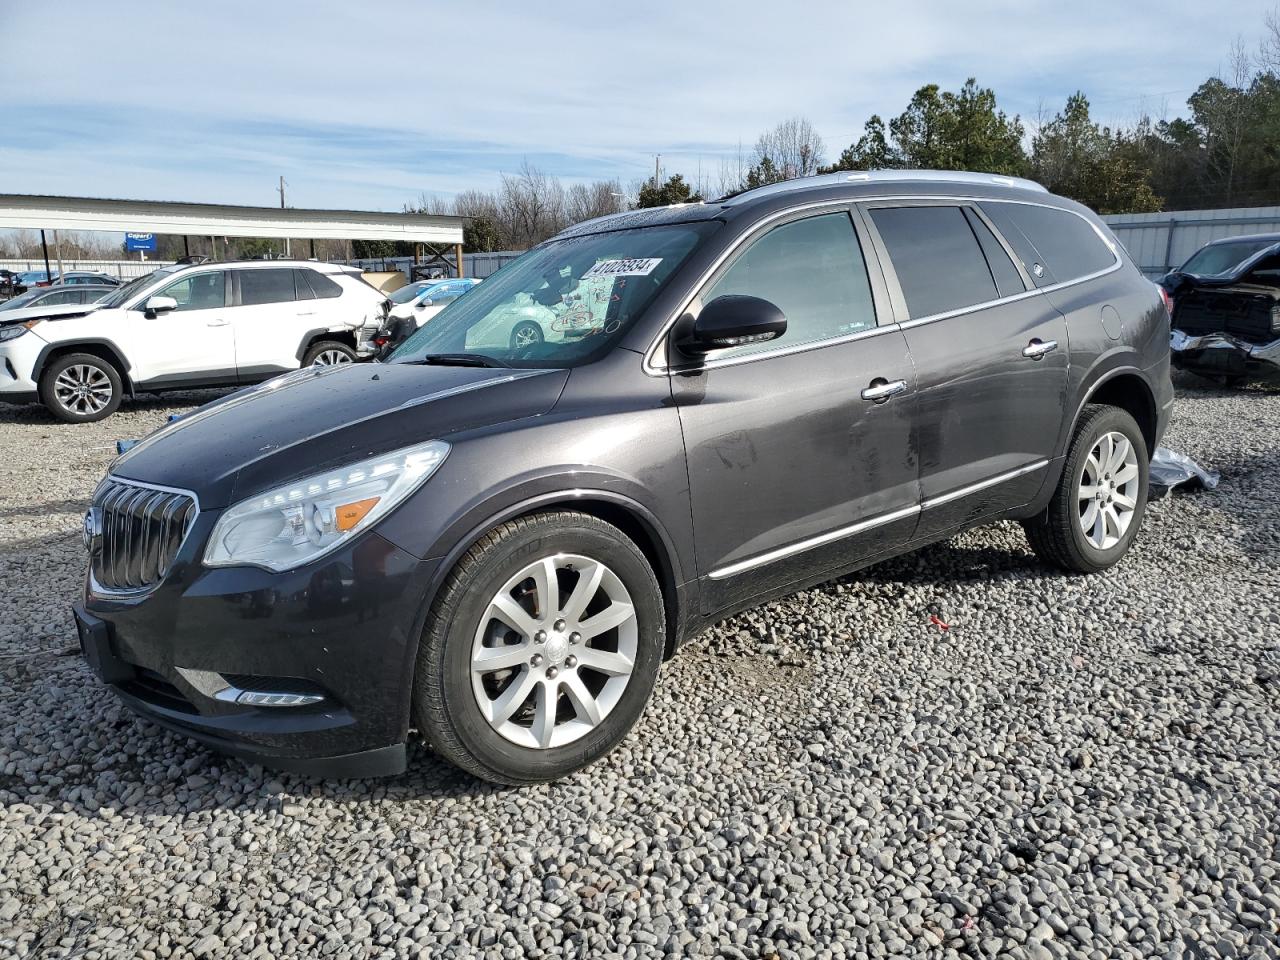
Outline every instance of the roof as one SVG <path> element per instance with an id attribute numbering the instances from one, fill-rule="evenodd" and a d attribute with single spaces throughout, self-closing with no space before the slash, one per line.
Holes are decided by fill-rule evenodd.
<path id="1" fill-rule="evenodd" d="M 124 232 L 149 232 L 174 235 L 327 239 L 398 240 L 439 244 L 461 244 L 464 217 L 410 213 L 265 207 L 180 202 L 27 195 L 0 195 L 0 229 L 55 229 Z"/>
<path id="2" fill-rule="evenodd" d="M 1043 185 L 1027 179 L 1002 175 L 958 171 L 910 170 L 878 170 L 874 171 L 847 171 L 779 182 L 716 200 L 623 212 L 583 222 L 563 231 L 557 238 L 565 238 L 615 230 L 718 219 L 726 220 L 753 214 L 763 208 L 782 208 L 803 200 L 871 199 L 888 194 L 931 196 L 936 194 L 987 197 L 1029 198 L 1074 206 L 1071 202 L 1055 197 Z"/>

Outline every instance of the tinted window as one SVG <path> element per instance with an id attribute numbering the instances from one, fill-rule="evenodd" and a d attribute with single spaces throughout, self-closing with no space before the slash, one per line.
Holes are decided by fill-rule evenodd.
<path id="1" fill-rule="evenodd" d="M 76 291 L 67 290 L 52 294 L 40 300 L 40 305 L 48 306 L 53 305 L 58 305 L 81 302 L 82 298 L 77 295 Z"/>
<path id="2" fill-rule="evenodd" d="M 151 295 L 171 297 L 176 300 L 178 311 L 218 308 L 225 305 L 225 271 L 216 271 L 185 276 Z M 137 307 L 145 307 L 145 298 Z"/>
<path id="3" fill-rule="evenodd" d="M 292 269 L 272 268 L 274 269 L 252 269 L 239 271 L 241 298 L 241 305 L 256 305 L 291 301 L 295 299 L 294 273 Z"/>
<path id="4" fill-rule="evenodd" d="M 1004 224 L 1012 224 L 1030 243 L 1056 282 L 1065 282 L 1107 269 L 1116 262 L 1116 256 L 1087 220 L 1068 211 L 1030 204 L 987 202 L 982 207 L 1007 237 L 1009 233 Z"/>
<path id="5" fill-rule="evenodd" d="M 997 299 L 999 295 L 980 245 L 961 208 L 944 206 L 914 206 L 908 207 L 871 209 L 871 216 L 889 254 L 911 318 L 918 319 Z"/>
<path id="6" fill-rule="evenodd" d="M 972 208 L 965 208 L 964 213 L 981 246 L 1000 296 L 1005 297 L 1023 293 L 1026 289 L 1022 279 L 1008 254 L 987 225 Z"/>
<path id="7" fill-rule="evenodd" d="M 779 339 L 716 353 L 716 357 L 744 355 L 845 336 L 877 325 L 865 263 L 848 214 L 836 213 L 800 220 L 773 229 L 750 245 L 701 298 L 704 304 L 722 295 L 749 295 L 768 300 L 780 308 L 787 319 L 787 330 Z"/>
<path id="8" fill-rule="evenodd" d="M 298 292 L 299 299 L 304 299 L 303 289 L 308 289 L 312 296 L 320 298 L 335 298 L 340 296 L 342 292 L 342 287 L 330 278 L 316 271 L 308 269 L 301 269 L 296 272 L 299 279 Z"/>
<path id="9" fill-rule="evenodd" d="M 1235 268 L 1260 251 L 1276 242 L 1275 238 L 1265 238 L 1231 243 L 1211 244 L 1198 251 L 1180 267 L 1180 271 L 1201 276 L 1211 276 L 1227 272 Z"/>

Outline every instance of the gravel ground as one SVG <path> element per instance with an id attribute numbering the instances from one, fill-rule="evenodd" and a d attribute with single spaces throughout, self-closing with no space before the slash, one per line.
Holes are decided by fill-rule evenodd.
<path id="1" fill-rule="evenodd" d="M 132 717 L 88 676 L 67 610 L 81 577 L 80 515 L 118 436 L 136 436 L 208 394 L 133 406 L 104 424 L 58 426 L 36 409 L 0 408 L 0 573 L 7 588 L 0 597 L 0 955 L 53 957 L 534 956 L 921 957 L 1280 957 L 1280 561 L 1280 391 L 1227 392 L 1183 382 L 1168 443 L 1223 471 L 1217 492 L 1179 492 L 1152 507 L 1134 553 L 1111 574 L 1084 579 L 1049 573 L 1034 561 L 1016 525 L 990 527 L 724 622 L 664 668 L 650 711 L 622 748 L 591 770 L 556 785 L 513 791 L 477 784 L 418 749 L 407 774 L 391 781 L 314 783 L 226 759 Z"/>

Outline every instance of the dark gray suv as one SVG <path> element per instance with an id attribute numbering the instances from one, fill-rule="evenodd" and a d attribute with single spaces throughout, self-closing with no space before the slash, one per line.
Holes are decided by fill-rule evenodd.
<path id="1" fill-rule="evenodd" d="M 743 608 L 1000 518 L 1022 520 L 1036 554 L 1066 571 L 1101 572 L 1126 554 L 1144 519 L 1149 459 L 1170 417 L 1169 318 L 1162 299 L 1091 211 L 1024 181 L 978 174 L 837 174 L 770 186 L 716 202 L 626 213 L 584 223 L 535 248 L 440 313 L 380 365 L 304 369 L 221 399 L 154 433 L 112 464 L 84 521 L 90 564 L 77 624 L 89 663 L 132 709 L 200 741 L 280 768 L 343 777 L 401 772 L 412 730 L 451 761 L 486 779 L 519 785 L 564 776 L 609 752 L 641 715 L 663 659 L 709 624 Z"/>

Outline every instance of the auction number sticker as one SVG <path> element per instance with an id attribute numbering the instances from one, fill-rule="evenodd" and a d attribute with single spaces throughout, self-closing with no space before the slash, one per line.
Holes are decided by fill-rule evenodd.
<path id="1" fill-rule="evenodd" d="M 620 259 L 600 261 L 583 274 L 582 279 L 597 277 L 647 276 L 662 262 L 662 258 L 643 258 L 639 259 Z"/>

